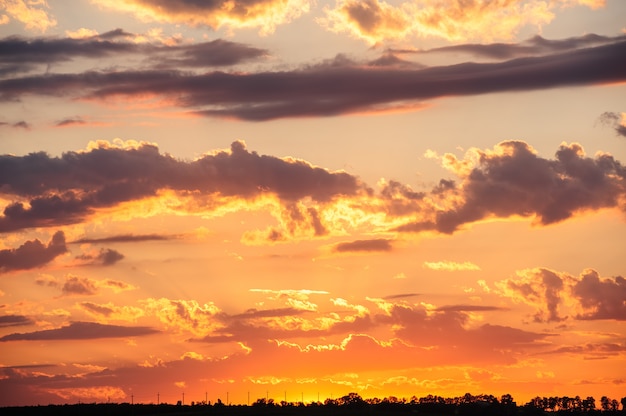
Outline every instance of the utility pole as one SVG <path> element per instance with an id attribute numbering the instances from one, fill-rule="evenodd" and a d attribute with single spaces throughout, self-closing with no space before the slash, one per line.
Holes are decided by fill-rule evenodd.
<path id="1" fill-rule="evenodd" d="M 185 394 L 183 391 L 182 396 L 182 404 L 184 407 L 185 401 Z"/>
<path id="2" fill-rule="evenodd" d="M 208 405 L 208 392 L 205 391 L 205 404 Z"/>
<path id="3" fill-rule="evenodd" d="M 134 403 L 134 395 L 131 394 L 131 405 L 135 404 Z"/>

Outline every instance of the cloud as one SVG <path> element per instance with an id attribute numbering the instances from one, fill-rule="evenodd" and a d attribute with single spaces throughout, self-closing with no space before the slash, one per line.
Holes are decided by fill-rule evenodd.
<path id="1" fill-rule="evenodd" d="M 198 68 L 231 66 L 267 56 L 267 51 L 236 42 L 218 39 L 212 41 L 190 44 L 159 44 L 152 41 L 144 41 L 144 37 L 118 29 L 104 34 L 77 38 L 40 37 L 28 38 L 13 36 L 0 39 L 0 75 L 31 72 L 44 64 L 47 73 L 52 65 L 79 59 L 110 60 L 121 59 L 124 66 L 129 57 L 137 56 L 152 66 L 160 68 Z M 79 119 L 69 119 L 58 122 L 57 127 L 84 122 Z"/>
<path id="2" fill-rule="evenodd" d="M 129 326 L 107 325 L 90 322 L 73 322 L 66 326 L 54 329 L 36 331 L 28 333 L 15 333 L 4 336 L 0 338 L 0 342 L 17 341 L 35 341 L 48 340 L 52 341 L 59 340 L 80 340 L 110 338 L 134 337 L 154 334 L 160 332 L 150 327 L 143 326 L 127 327 Z"/>
<path id="3" fill-rule="evenodd" d="M 331 172 L 300 160 L 259 155 L 247 150 L 244 142 L 233 142 L 230 150 L 208 154 L 194 161 L 182 161 L 161 153 L 156 146 L 144 143 L 125 148 L 111 146 L 107 143 L 99 143 L 88 151 L 66 153 L 59 157 L 51 157 L 44 153 L 34 153 L 24 156 L 0 155 L 0 187 L 5 195 L 12 195 L 30 199 L 27 206 L 18 200 L 6 206 L 0 220 L 0 233 L 25 228 L 77 223 L 83 221 L 100 208 L 113 207 L 121 203 L 156 196 L 161 191 L 170 191 L 193 195 L 196 200 L 189 209 L 217 209 L 221 199 L 252 201 L 262 197 L 278 198 L 291 220 L 309 224 L 310 230 L 316 230 L 316 217 L 309 214 L 300 218 L 295 215 L 294 202 L 308 198 L 320 204 L 328 203 L 336 198 L 367 192 L 357 178 L 344 172 Z"/>
<path id="4" fill-rule="evenodd" d="M 310 8 L 311 0 L 237 0 L 233 1 L 221 0 L 202 2 L 191 0 L 185 0 L 173 2 L 166 0 L 92 0 L 99 5 L 119 11 L 132 13 L 144 20 L 148 20 L 194 26 L 206 26 L 216 29 L 225 26 L 233 29 L 242 28 L 259 28 L 262 34 L 272 33 L 278 25 L 287 23 L 308 12 Z"/>
<path id="5" fill-rule="evenodd" d="M 29 124 L 25 121 L 20 121 L 18 122 L 11 123 L 5 122 L 0 122 L 0 127 L 10 127 L 15 128 L 30 129 L 30 124 Z"/>
<path id="6" fill-rule="evenodd" d="M 45 245 L 38 239 L 28 241 L 15 249 L 6 249 L 0 250 L 0 273 L 4 273 L 16 270 L 25 270 L 40 267 L 50 262 L 63 253 L 67 252 L 64 233 L 58 230 L 52 237 L 49 243 Z"/>
<path id="7" fill-rule="evenodd" d="M 569 2 L 558 0 L 545 1 L 541 0 L 514 0 L 502 2 L 494 2 L 453 0 L 438 2 L 422 0 L 410 0 L 392 4 L 382 0 L 337 0 L 335 8 L 324 7 L 325 17 L 319 20 L 320 24 L 335 33 L 346 33 L 372 44 L 388 41 L 401 40 L 411 36 L 441 38 L 453 41 L 476 39 L 487 41 L 495 39 L 510 39 L 524 26 L 534 26 L 538 28 L 552 21 L 554 17 L 553 9 L 569 5 L 583 4 L 596 8 L 604 4 L 599 2 L 577 1 Z"/>
<path id="8" fill-rule="evenodd" d="M 573 37 L 565 39 L 555 40 L 546 39 L 538 35 L 519 43 L 463 44 L 447 46 L 425 50 L 410 50 L 406 51 L 389 49 L 389 53 L 412 54 L 449 53 L 466 53 L 474 56 L 501 60 L 529 56 L 544 55 L 600 45 L 613 43 L 623 41 L 626 37 L 622 35 L 613 37 L 603 36 L 591 33 L 578 37 Z"/>
<path id="9" fill-rule="evenodd" d="M 613 128 L 618 136 L 626 137 L 626 113 L 608 112 L 603 112 L 599 117 L 600 123 L 606 126 Z"/>
<path id="10" fill-rule="evenodd" d="M 76 256 L 77 259 L 86 261 L 86 264 L 93 265 L 109 266 L 114 264 L 123 259 L 125 256 L 119 252 L 113 249 L 105 248 L 101 248 L 97 254 L 85 254 Z"/>
<path id="11" fill-rule="evenodd" d="M 541 355 L 567 354 L 576 355 L 581 355 L 588 359 L 593 359 L 606 358 L 610 356 L 621 355 L 626 353 L 626 345 L 617 343 L 587 343 L 583 345 L 567 345 L 551 350 L 538 353 Z"/>
<path id="12" fill-rule="evenodd" d="M 70 242 L 70 244 L 84 244 L 88 243 L 91 244 L 114 243 L 132 243 L 136 242 L 159 241 L 165 241 L 179 238 L 180 236 L 176 235 L 160 234 L 122 234 L 107 237 L 93 238 L 81 238 Z"/>
<path id="13" fill-rule="evenodd" d="M 439 262 L 424 262 L 423 265 L 424 267 L 432 270 L 443 271 L 474 271 L 481 270 L 480 267 L 470 262 L 464 262 L 462 263 L 446 261 L 441 261 Z"/>
<path id="14" fill-rule="evenodd" d="M 440 312 L 478 312 L 499 311 L 506 310 L 506 308 L 499 307 L 495 306 L 481 305 L 466 305 L 460 304 L 462 305 L 450 305 L 438 307 L 436 310 Z"/>
<path id="15" fill-rule="evenodd" d="M 0 328 L 3 328 L 15 326 L 29 325 L 35 323 L 32 319 L 26 316 L 20 315 L 4 315 L 0 317 Z"/>
<path id="16" fill-rule="evenodd" d="M 584 312 L 576 317 L 579 319 L 591 320 L 598 319 L 603 319 L 626 320 L 626 279 L 620 276 L 615 277 L 614 279 L 606 278 L 600 278 L 599 273 L 590 269 L 583 272 L 580 279 L 572 287 L 573 296 L 578 300 L 584 311 Z"/>
<path id="17" fill-rule="evenodd" d="M 384 239 L 372 239 L 370 240 L 357 240 L 349 242 L 345 242 L 339 243 L 333 247 L 333 251 L 338 253 L 355 252 L 386 252 L 392 250 L 392 240 Z"/>
<path id="18" fill-rule="evenodd" d="M 57 127 L 65 127 L 77 125 L 83 125 L 87 123 L 86 121 L 81 118 L 77 117 L 76 118 L 72 118 L 64 119 L 59 121 L 54 125 Z"/>
<path id="19" fill-rule="evenodd" d="M 555 322 L 562 321 L 570 317 L 580 320 L 626 320 L 626 279 L 620 276 L 613 278 L 601 278 L 598 272 L 592 269 L 585 270 L 577 277 L 543 268 L 517 271 L 517 278 L 507 279 L 496 284 L 501 294 L 520 302 L 525 303 L 536 308 L 533 319 L 538 322 Z M 563 315 L 561 310 L 570 305 L 572 309 L 568 315 Z"/>
<path id="20" fill-rule="evenodd" d="M 83 277 L 73 276 L 69 275 L 71 276 L 67 276 L 64 284 L 61 289 L 63 296 L 89 296 L 94 295 L 98 293 L 98 283 L 91 279 Z"/>
<path id="21" fill-rule="evenodd" d="M 262 121 L 291 117 L 318 117 L 360 112 L 375 112 L 423 105 L 424 101 L 449 96 L 461 96 L 500 92 L 512 92 L 571 86 L 602 84 L 626 81 L 626 72 L 619 58 L 626 53 L 626 40 L 610 44 L 536 57 L 528 57 L 493 63 L 467 63 L 427 68 L 367 67 L 356 65 L 333 67 L 326 66 L 273 72 L 211 72 L 196 74 L 178 70 L 163 70 L 91 71 L 76 73 L 35 75 L 0 80 L 0 101 L 14 100 L 26 95 L 37 95 L 102 100 L 115 98 L 124 99 L 149 95 L 166 98 L 196 114 L 209 117 L 222 117 L 253 121 Z"/>
<path id="22" fill-rule="evenodd" d="M 421 232 L 431 230 L 452 234 L 465 224 L 493 217 L 504 218 L 513 216 L 534 217 L 536 222 L 542 225 L 553 224 L 571 217 L 578 212 L 616 207 L 623 203 L 626 192 L 626 168 L 608 154 L 597 154 L 595 158 L 586 157 L 580 144 L 562 144 L 557 152 L 555 160 L 544 159 L 538 156 L 532 147 L 522 141 L 507 141 L 497 145 L 493 151 L 470 150 L 463 161 L 448 153 L 442 157 L 442 163 L 462 179 L 462 185 L 433 190 L 432 197 L 446 195 L 440 201 L 448 206 L 426 213 L 425 218 L 396 227 L 396 231 Z"/>
<path id="23" fill-rule="evenodd" d="M 4 12 L 4 15 L 0 14 L 0 18 L 4 17 L 4 21 L 8 22 L 8 19 L 13 19 L 23 23 L 26 29 L 35 31 L 44 32 L 57 24 L 56 20 L 45 10 L 48 6 L 45 0 L 35 1 L 37 2 L 22 0 L 4 0 L 0 5 L 0 13 Z"/>
<path id="24" fill-rule="evenodd" d="M 98 321 L 108 321 L 112 320 L 132 322 L 145 315 L 145 313 L 141 308 L 130 306 L 117 306 L 110 302 L 105 304 L 99 304 L 91 302 L 80 302 L 78 306 Z"/>

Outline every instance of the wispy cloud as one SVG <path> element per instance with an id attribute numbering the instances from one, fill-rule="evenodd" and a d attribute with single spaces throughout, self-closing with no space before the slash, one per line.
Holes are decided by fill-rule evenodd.
<path id="1" fill-rule="evenodd" d="M 358 240 L 347 242 L 338 243 L 333 247 L 333 251 L 338 253 L 359 252 L 387 252 L 393 250 L 392 241 L 387 239 L 372 239 L 368 240 Z"/>
<path id="2" fill-rule="evenodd" d="M 47 74 L 0 80 L 0 100 L 15 100 L 27 94 L 100 100 L 118 97 L 139 97 L 148 94 L 171 99 L 179 106 L 200 115 L 258 121 L 292 117 L 328 116 L 368 111 L 373 112 L 419 104 L 435 98 L 502 92 L 526 91 L 550 88 L 611 83 L 626 81 L 626 72 L 619 58 L 626 53 L 626 40 L 594 47 L 571 50 L 562 53 L 514 59 L 496 63 L 468 63 L 419 69 L 388 67 L 367 67 L 351 65 L 336 67 L 318 67 L 277 72 L 236 73 L 214 72 L 195 74 L 173 70 L 90 71 L 76 74 Z"/>
<path id="3" fill-rule="evenodd" d="M 477 271 L 481 268 L 475 264 L 471 262 L 465 262 L 461 263 L 448 261 L 441 261 L 437 262 L 424 262 L 423 265 L 424 267 L 432 270 L 445 271 Z"/>
<path id="4" fill-rule="evenodd" d="M 51 341 L 62 340 L 78 340 L 127 337 L 144 336 L 160 332 L 150 327 L 140 326 L 131 327 L 127 326 L 110 325 L 88 322 L 74 322 L 69 325 L 54 329 L 36 331 L 28 333 L 15 333 L 4 336 L 0 338 L 0 342 L 17 341 L 34 341 L 47 340 Z"/>

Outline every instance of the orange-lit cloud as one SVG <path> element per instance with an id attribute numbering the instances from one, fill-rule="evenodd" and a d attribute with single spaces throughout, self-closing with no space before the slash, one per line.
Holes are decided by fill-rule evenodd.
<path id="1" fill-rule="evenodd" d="M 605 6 L 603 1 L 589 0 L 556 0 L 548 1 L 532 0 L 528 1 L 516 0 L 498 1 L 443 1 L 415 0 L 405 1 L 396 6 L 382 0 L 337 0 L 334 8 L 327 7 L 324 9 L 326 16 L 319 20 L 320 24 L 333 32 L 340 33 L 346 32 L 371 44 L 405 39 L 410 36 L 442 38 L 453 41 L 511 39 L 522 27 L 531 26 L 539 28 L 555 19 L 554 9 L 562 6 L 586 5 L 594 9 Z"/>
<path id="2" fill-rule="evenodd" d="M 446 261 L 441 261 L 437 262 L 424 262 L 423 267 L 433 270 L 448 271 L 465 271 L 463 270 L 475 271 L 480 270 L 480 267 L 475 264 L 471 262 L 464 262 L 462 263 Z"/>
<path id="3" fill-rule="evenodd" d="M 505 280 L 496 284 L 503 295 L 537 308 L 532 318 L 538 322 L 562 321 L 566 319 L 593 320 L 609 319 L 614 320 L 626 320 L 626 306 L 623 301 L 626 297 L 626 279 L 620 276 L 612 278 L 601 278 L 596 270 L 590 269 L 585 270 L 579 277 L 542 268 L 518 271 L 518 277 Z M 563 310 L 567 310 L 567 315 Z"/>
<path id="4" fill-rule="evenodd" d="M 46 0 L 40 0 L 36 1 L 28 0 L 4 0 L 0 5 L 0 13 L 4 12 L 5 14 L 0 14 L 0 22 L 3 24 L 7 23 L 12 19 L 16 20 L 23 24 L 27 30 L 31 30 L 35 31 L 44 32 L 50 28 L 56 26 L 57 22 L 46 10 L 48 7 Z"/>
<path id="5" fill-rule="evenodd" d="M 214 29 L 218 29 L 224 26 L 234 29 L 241 28 L 259 28 L 262 34 L 272 33 L 278 26 L 289 22 L 308 12 L 311 4 L 311 0 L 291 0 L 215 1 L 208 2 L 184 1 L 173 2 L 161 0 L 125 0 L 121 1 L 103 0 L 91 0 L 101 6 L 123 12 L 131 13 L 143 20 L 182 24 L 193 26 L 208 26 Z"/>

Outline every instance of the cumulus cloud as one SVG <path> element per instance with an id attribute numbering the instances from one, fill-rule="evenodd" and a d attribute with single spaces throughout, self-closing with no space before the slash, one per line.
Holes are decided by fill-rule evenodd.
<path id="1" fill-rule="evenodd" d="M 579 277 L 543 268 L 537 268 L 517 272 L 517 277 L 505 280 L 497 283 L 500 293 L 519 302 L 525 303 L 536 308 L 533 319 L 538 322 L 556 322 L 571 318 L 583 320 L 599 320 L 603 319 L 626 320 L 626 279 L 620 276 L 613 278 L 601 278 L 596 270 L 586 269 Z M 561 310 L 570 306 L 570 314 L 564 316 Z"/>
<path id="2" fill-rule="evenodd" d="M 11 20 L 16 20 L 23 24 L 26 29 L 41 32 L 45 32 L 50 28 L 56 26 L 57 22 L 47 11 L 48 7 L 46 0 L 41 0 L 36 2 L 24 0 L 4 0 L 0 5 L 0 13 L 5 13 L 0 15 L 0 22 L 7 23 Z"/>
<path id="3" fill-rule="evenodd" d="M 16 270 L 26 270 L 43 266 L 67 251 L 64 232 L 58 230 L 52 237 L 49 243 L 46 245 L 37 239 L 28 241 L 15 249 L 6 249 L 0 250 L 0 273 L 4 273 Z"/>
<path id="4" fill-rule="evenodd" d="M 576 317 L 579 319 L 605 319 L 626 320 L 626 279 L 620 276 L 613 278 L 601 278 L 597 271 L 589 269 L 585 271 L 572 287 L 572 294 L 578 300 L 584 311 Z"/>
<path id="5" fill-rule="evenodd" d="M 145 143 L 129 147 L 117 147 L 104 143 L 99 143 L 89 150 L 81 152 L 68 152 L 59 157 L 52 157 L 44 153 L 34 153 L 24 156 L 0 155 L 0 187 L 4 195 L 20 198 L 6 206 L 0 219 L 0 233 L 38 226 L 51 226 L 81 222 L 101 208 L 113 207 L 123 202 L 156 196 L 161 191 L 173 191 L 196 196 L 196 201 L 190 210 L 199 209 L 203 204 L 208 209 L 217 209 L 220 198 L 240 199 L 250 201 L 267 196 L 279 199 L 292 220 L 294 203 L 307 198 L 318 203 L 325 203 L 341 196 L 355 195 L 366 191 L 358 178 L 343 172 L 333 172 L 313 166 L 305 161 L 261 155 L 247 150 L 244 143 L 239 141 L 232 144 L 230 151 L 221 151 L 206 155 L 194 161 L 182 161 L 161 153 L 155 145 Z M 310 214 L 300 220 L 308 222 L 314 231 L 319 218 Z M 28 197 L 28 205 L 20 201 Z"/>
<path id="6" fill-rule="evenodd" d="M 277 26 L 289 22 L 310 10 L 311 0 L 222 0 L 203 2 L 191 0 L 185 0 L 173 2 L 166 0 L 91 0 L 104 7 L 119 11 L 132 13 L 142 19 L 195 26 L 206 26 L 216 29 L 225 26 L 233 29 L 250 27 L 259 28 L 262 34 L 268 34 L 274 31 Z"/>
<path id="7" fill-rule="evenodd" d="M 587 157 L 579 144 L 562 144 L 556 154 L 556 159 L 552 160 L 539 157 L 532 147 L 522 141 L 509 141 L 498 144 L 493 151 L 470 150 L 465 159 L 459 160 L 454 155 L 446 154 L 441 158 L 443 165 L 457 174 L 463 181 L 458 187 L 446 187 L 442 194 L 448 196 L 448 206 L 437 210 L 426 218 L 399 226 L 396 230 L 419 232 L 433 230 L 444 233 L 452 233 L 465 224 L 492 217 L 504 218 L 513 216 L 534 217 L 537 223 L 545 225 L 565 220 L 578 212 L 621 206 L 626 195 L 626 168 L 609 154 L 598 154 L 593 158 Z"/>
<path id="8" fill-rule="evenodd" d="M 137 326 L 133 327 L 113 325 L 108 325 L 90 322 L 73 322 L 66 326 L 54 329 L 36 331 L 28 333 L 15 333 L 4 336 L 0 338 L 0 342 L 17 341 L 35 341 L 48 340 L 52 341 L 59 340 L 80 340 L 110 338 L 144 336 L 160 332 L 148 326 Z"/>
<path id="9" fill-rule="evenodd" d="M 593 8 L 604 5 L 598 2 L 558 0 L 513 0 L 501 2 L 452 0 L 435 2 L 426 0 L 409 0 L 393 5 L 383 0 L 337 0 L 334 8 L 328 7 L 324 9 L 326 16 L 318 21 L 328 29 L 337 33 L 346 33 L 374 44 L 381 42 L 404 39 L 410 36 L 442 38 L 453 41 L 473 39 L 488 41 L 495 39 L 510 39 L 522 28 L 528 26 L 540 27 L 554 19 L 554 8 L 570 5 L 583 4 Z"/>
<path id="10" fill-rule="evenodd" d="M 63 296 L 89 296 L 94 295 L 98 293 L 98 286 L 97 281 L 85 277 L 71 276 L 71 275 L 66 277 L 66 279 L 61 289 Z"/>
<path id="11" fill-rule="evenodd" d="M 626 40 L 614 43 L 550 54 L 490 63 L 469 63 L 423 68 L 410 68 L 392 66 L 370 67 L 360 65 L 324 66 L 272 72 L 221 72 L 191 73 L 187 71 L 154 69 L 117 71 L 106 70 L 77 73 L 34 75 L 0 80 L 0 101 L 15 100 L 27 95 L 38 95 L 98 100 L 152 96 L 165 98 L 197 115 L 259 121 L 290 117 L 329 116 L 359 112 L 379 112 L 397 109 L 410 109 L 423 108 L 424 101 L 449 96 L 461 96 L 500 92 L 526 91 L 540 89 L 626 81 L 626 71 L 620 59 L 626 52 Z"/>

